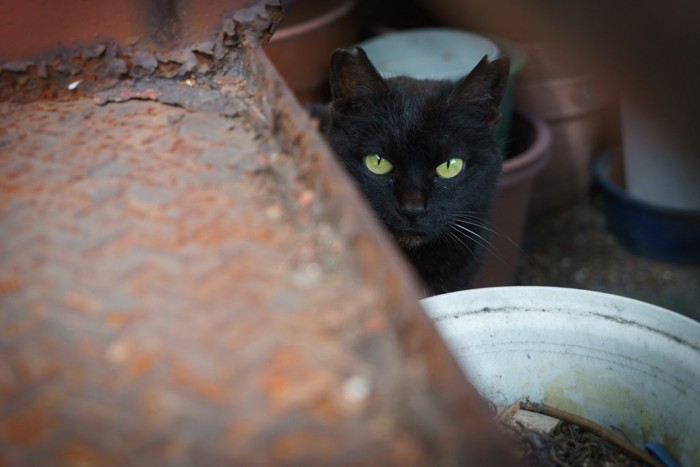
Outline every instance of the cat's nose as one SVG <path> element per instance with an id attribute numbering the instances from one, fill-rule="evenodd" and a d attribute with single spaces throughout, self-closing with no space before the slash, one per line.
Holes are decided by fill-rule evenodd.
<path id="1" fill-rule="evenodd" d="M 410 203 L 400 206 L 400 213 L 412 224 L 416 222 L 423 217 L 424 217 L 427 211 L 426 207 L 421 203 Z"/>

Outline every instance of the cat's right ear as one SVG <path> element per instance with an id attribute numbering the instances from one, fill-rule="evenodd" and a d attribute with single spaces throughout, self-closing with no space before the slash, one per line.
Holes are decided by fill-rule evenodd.
<path id="1" fill-rule="evenodd" d="M 335 108 L 340 107 L 336 104 L 350 103 L 359 99 L 366 98 L 376 93 L 387 90 L 386 83 L 369 59 L 363 48 L 358 47 L 353 51 L 338 49 L 332 54 L 330 62 L 330 83 L 332 98 Z"/>
<path id="2" fill-rule="evenodd" d="M 468 75 L 457 82 L 451 96 L 461 103 L 478 106 L 483 110 L 483 118 L 495 127 L 501 117 L 498 109 L 505 92 L 509 76 L 510 62 L 505 56 L 489 62 L 487 55 L 484 57 Z"/>

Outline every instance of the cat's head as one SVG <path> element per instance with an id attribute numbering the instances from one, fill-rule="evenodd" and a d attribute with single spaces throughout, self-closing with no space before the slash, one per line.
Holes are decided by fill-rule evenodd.
<path id="1" fill-rule="evenodd" d="M 402 77 L 383 79 L 360 47 L 354 51 L 337 50 L 331 58 L 330 80 L 332 95 L 328 135 L 331 145 L 352 175 L 382 221 L 404 248 L 411 249 L 445 236 L 454 223 L 484 223 L 501 169 L 501 158 L 493 131 L 501 117 L 498 108 L 505 89 L 509 68 L 507 58 L 489 62 L 486 57 L 466 76 L 457 82 L 418 80 Z"/>

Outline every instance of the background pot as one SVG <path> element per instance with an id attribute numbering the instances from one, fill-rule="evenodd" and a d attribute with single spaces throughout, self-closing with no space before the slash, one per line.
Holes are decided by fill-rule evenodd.
<path id="1" fill-rule="evenodd" d="M 346 47 L 354 43 L 358 36 L 357 22 L 355 12 L 358 0 L 296 0 L 288 3 L 287 11 L 277 30 L 265 48 L 265 52 L 297 97 L 301 102 L 322 101 L 329 97 L 328 80 L 329 58 L 337 48 Z"/>
<path id="2" fill-rule="evenodd" d="M 617 296 L 588 291 L 542 287 L 507 287 L 464 291 L 432 297 L 421 301 L 472 382 L 481 393 L 501 407 L 526 398 L 534 402 L 542 402 L 590 419 L 605 427 L 615 427 L 623 431 L 630 441 L 641 449 L 644 441 L 660 441 L 682 465 L 700 465 L 700 446 L 697 442 L 700 422 L 700 323 L 656 306 Z"/>
<path id="3" fill-rule="evenodd" d="M 523 45 L 528 55 L 528 62 L 516 83 L 514 100 L 519 108 L 543 118 L 551 130 L 552 138 L 552 157 L 536 179 L 532 195 L 532 213 L 538 214 L 548 210 L 565 206 L 586 193 L 592 180 L 592 161 L 599 143 L 600 110 L 603 103 L 603 93 L 597 80 L 589 74 L 580 71 L 582 64 L 573 62 L 572 58 L 548 43 L 532 43 Z"/>
<path id="4" fill-rule="evenodd" d="M 469 73 L 485 54 L 494 60 L 500 53 L 497 45 L 486 37 L 466 32 L 445 28 L 418 28 L 390 32 L 370 39 L 360 44 L 378 71 L 386 78 L 398 76 L 409 76 L 416 79 L 427 79 L 456 81 Z"/>
<path id="5" fill-rule="evenodd" d="M 623 143 L 623 155 L 625 162 L 625 174 L 626 188 L 630 195 L 651 204 L 668 208 L 686 210 L 700 210 L 700 161 L 696 154 L 679 149 L 678 143 L 670 135 L 668 130 L 659 123 L 658 118 L 646 111 L 630 98 L 623 96 L 621 104 Z"/>
<path id="6" fill-rule="evenodd" d="M 502 115 L 496 134 L 497 141 L 501 142 L 501 147 L 505 150 L 510 139 L 513 109 L 514 103 L 514 92 L 519 74 L 527 62 L 527 56 L 526 51 L 515 42 L 502 37 L 489 36 L 498 46 L 502 55 L 508 56 L 510 63 L 509 79 L 499 109 Z M 521 108 L 523 110 L 527 111 L 527 109 Z"/>
<path id="7" fill-rule="evenodd" d="M 595 163 L 595 176 L 603 192 L 605 201 L 605 216 L 607 227 L 625 247 L 638 254 L 659 260 L 689 264 L 700 264 L 700 210 L 687 210 L 671 208 L 649 202 L 630 193 L 625 188 L 625 173 L 626 167 L 619 152 L 611 152 L 602 155 Z"/>
<path id="8" fill-rule="evenodd" d="M 511 156 L 504 161 L 496 195 L 493 203 L 490 240 L 491 247 L 487 253 L 482 267 L 474 282 L 474 287 L 487 287 L 512 284 L 520 252 L 520 244 L 528 215 L 534 179 L 546 163 L 550 155 L 551 143 L 550 131 L 544 121 L 538 117 L 522 115 L 516 112 L 512 123 L 510 144 L 508 151 Z"/>

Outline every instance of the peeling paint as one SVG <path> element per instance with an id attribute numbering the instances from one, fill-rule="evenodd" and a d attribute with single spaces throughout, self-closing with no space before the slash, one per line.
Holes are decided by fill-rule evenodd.
<path id="1" fill-rule="evenodd" d="M 69 47 L 57 47 L 34 58 L 0 62 L 0 101 L 8 100 L 22 102 L 45 98 L 70 98 L 88 95 L 111 88 L 121 80 L 129 79 L 162 78 L 185 79 L 194 76 L 210 76 L 225 73 L 235 59 L 236 49 L 245 34 L 251 34 L 260 44 L 265 44 L 270 38 L 282 15 L 281 0 L 266 0 L 225 15 L 217 28 L 214 24 L 209 39 L 181 45 L 186 40 L 176 40 L 177 33 L 169 39 L 162 29 L 152 33 L 159 37 L 155 42 L 169 47 L 159 49 L 141 44 L 118 43 L 106 41 Z M 179 18 L 171 0 L 153 0 L 148 3 L 152 15 L 168 24 Z M 79 80 L 82 86 L 71 90 L 68 85 Z M 168 16 L 165 20 L 158 15 Z"/>

